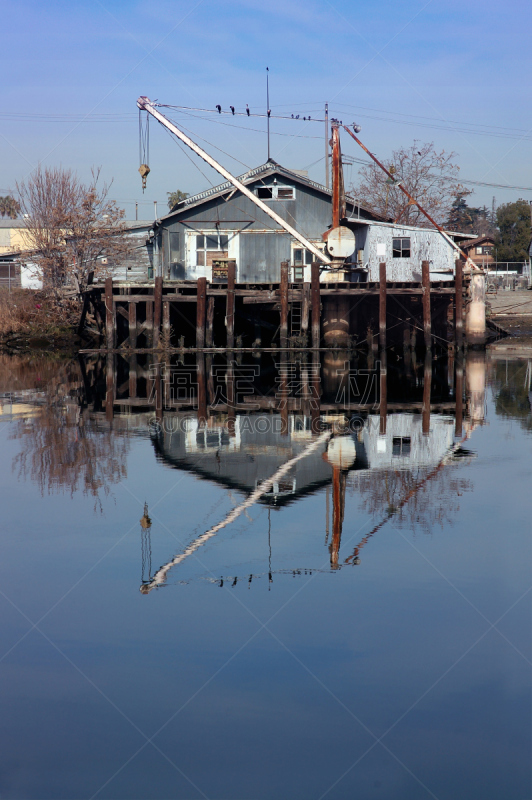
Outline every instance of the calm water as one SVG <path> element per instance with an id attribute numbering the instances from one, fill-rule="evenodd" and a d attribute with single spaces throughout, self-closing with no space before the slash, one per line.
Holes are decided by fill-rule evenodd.
<path id="1" fill-rule="evenodd" d="M 321 362 L 244 357 L 229 365 L 222 358 L 154 364 L 145 359 L 51 363 L 36 357 L 0 358 L 2 470 L 2 557 L 0 563 L 1 798 L 251 798 L 522 799 L 531 798 L 531 599 L 531 361 L 472 356 L 462 363 L 440 356 L 426 364 L 391 352 L 385 372 L 379 364 L 328 353 Z"/>

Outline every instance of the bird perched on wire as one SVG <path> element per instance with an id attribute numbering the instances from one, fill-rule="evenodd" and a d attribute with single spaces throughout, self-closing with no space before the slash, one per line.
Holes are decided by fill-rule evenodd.
<path id="1" fill-rule="evenodd" d="M 235 113 L 235 107 L 231 105 L 230 108 L 230 109 L 232 113 L 233 116 Z"/>
<path id="2" fill-rule="evenodd" d="M 246 104 L 246 112 L 249 117 L 250 115 L 250 110 L 248 104 Z"/>
<path id="3" fill-rule="evenodd" d="M 216 110 L 217 108 L 218 113 L 221 113 L 221 105 L 217 104 L 219 105 L 216 105 Z"/>
<path id="4" fill-rule="evenodd" d="M 269 108 L 267 111 L 267 115 L 269 118 L 271 114 L 271 110 Z"/>

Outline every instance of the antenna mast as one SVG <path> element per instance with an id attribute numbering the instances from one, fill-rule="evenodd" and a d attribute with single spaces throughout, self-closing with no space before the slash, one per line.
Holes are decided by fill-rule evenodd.
<path id="1" fill-rule="evenodd" d="M 270 117 L 269 94 L 269 69 L 270 68 L 266 67 L 267 89 L 267 161 L 270 162 Z"/>

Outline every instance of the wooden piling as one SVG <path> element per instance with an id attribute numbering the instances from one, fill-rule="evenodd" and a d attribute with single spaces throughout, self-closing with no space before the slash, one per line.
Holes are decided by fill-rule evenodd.
<path id="1" fill-rule="evenodd" d="M 156 348 L 159 343 L 162 313 L 162 300 L 163 280 L 160 276 L 155 278 L 154 285 L 154 297 L 153 320 L 153 347 Z"/>
<path id="2" fill-rule="evenodd" d="M 309 315 L 311 303 L 310 301 L 311 287 L 309 282 L 304 282 L 302 286 L 301 321 L 301 333 L 304 339 L 305 346 L 308 342 Z"/>
<path id="3" fill-rule="evenodd" d="M 236 268 L 236 263 L 233 261 L 228 261 L 228 280 L 226 306 L 226 319 L 227 341 L 227 348 L 234 349 L 234 330 L 235 308 L 235 290 Z"/>
<path id="4" fill-rule="evenodd" d="M 153 300 L 147 300 L 145 305 L 146 309 L 145 316 L 145 324 L 147 347 L 154 347 L 153 338 L 153 319 L 154 305 Z"/>
<path id="5" fill-rule="evenodd" d="M 132 355 L 128 360 L 128 379 L 129 399 L 136 398 L 137 394 L 137 368 L 138 368 L 136 355 Z"/>
<path id="6" fill-rule="evenodd" d="M 196 328 L 196 347 L 202 349 L 205 345 L 205 331 L 206 309 L 206 277 L 200 277 L 197 281 L 197 305 Z"/>
<path id="7" fill-rule="evenodd" d="M 170 302 L 166 300 L 163 303 L 162 326 L 163 335 L 163 339 L 165 343 L 165 346 L 169 346 L 170 342 Z"/>
<path id="8" fill-rule="evenodd" d="M 430 266 L 428 261 L 422 261 L 422 291 L 423 313 L 423 324 L 425 344 L 426 349 L 430 351 L 432 338 L 431 331 L 431 318 L 430 295 Z"/>
<path id="9" fill-rule="evenodd" d="M 214 296 L 210 296 L 207 300 L 207 311 L 206 334 L 205 340 L 206 344 L 206 347 L 213 347 L 213 334 L 214 312 L 214 306 L 215 300 Z"/>
<path id="10" fill-rule="evenodd" d="M 284 260 L 281 264 L 280 299 L 280 344 L 281 348 L 286 348 L 288 345 L 288 262 Z"/>
<path id="11" fill-rule="evenodd" d="M 281 436 L 287 436 L 289 431 L 288 420 L 288 397 L 289 393 L 288 386 L 288 353 L 282 352 L 280 358 L 280 396 L 279 405 L 281 417 Z"/>
<path id="12" fill-rule="evenodd" d="M 382 261 L 379 265 L 379 276 L 380 280 L 379 293 L 379 328 L 380 346 L 381 350 L 386 350 L 386 305 L 387 301 L 386 280 L 386 263 Z"/>
<path id="13" fill-rule="evenodd" d="M 227 365 L 226 380 L 227 417 L 228 431 L 230 437 L 234 437 L 236 433 L 236 418 L 235 395 L 235 385 L 234 362 L 232 356 Z"/>
<path id="14" fill-rule="evenodd" d="M 312 347 L 316 349 L 320 347 L 320 275 L 320 266 L 319 262 L 313 262 L 311 266 L 311 312 L 312 320 L 311 324 L 312 332 Z"/>
<path id="15" fill-rule="evenodd" d="M 129 302 L 128 307 L 128 317 L 129 339 L 129 347 L 132 349 L 136 349 L 137 345 L 137 304 L 133 302 Z"/>
<path id="16" fill-rule="evenodd" d="M 456 260 L 455 277 L 455 335 L 457 347 L 462 347 L 463 341 L 463 264 L 462 260 Z"/>
<path id="17" fill-rule="evenodd" d="M 106 319 L 106 336 L 107 350 L 114 350 L 116 338 L 115 331 L 115 311 L 113 299 L 113 281 L 111 277 L 105 279 L 105 297 Z"/>

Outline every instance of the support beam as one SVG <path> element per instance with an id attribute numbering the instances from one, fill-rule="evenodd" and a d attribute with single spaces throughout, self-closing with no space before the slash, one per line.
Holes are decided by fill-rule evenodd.
<path id="1" fill-rule="evenodd" d="M 318 262 L 313 262 L 311 268 L 311 304 L 312 326 L 312 348 L 320 348 L 320 317 L 321 313 L 320 304 L 320 266 Z"/>
<path id="2" fill-rule="evenodd" d="M 154 298 L 153 321 L 153 346 L 154 348 L 158 347 L 160 334 L 162 313 L 162 298 L 163 280 L 160 276 L 155 278 L 154 285 Z"/>
<path id="3" fill-rule="evenodd" d="M 430 296 L 430 266 L 428 261 L 422 261 L 422 288 L 423 292 L 422 296 L 423 310 L 423 324 L 425 344 L 426 349 L 430 351 L 432 342 L 431 329 L 431 319 Z"/>
<path id="4" fill-rule="evenodd" d="M 164 300 L 162 306 L 163 304 L 162 322 L 163 338 L 165 346 L 169 346 L 170 342 L 170 301 Z"/>
<path id="5" fill-rule="evenodd" d="M 228 280 L 226 306 L 226 319 L 227 341 L 227 346 L 230 350 L 234 348 L 234 332 L 235 310 L 235 289 L 236 267 L 236 262 L 232 261 L 228 261 Z"/>
<path id="6" fill-rule="evenodd" d="M 288 345 L 288 262 L 284 260 L 281 264 L 280 300 L 280 344 L 281 348 L 286 348 Z"/>
<path id="7" fill-rule="evenodd" d="M 196 347 L 202 349 L 205 345 L 205 332 L 206 310 L 206 277 L 200 277 L 197 281 L 197 306 L 196 329 Z"/>
<path id="8" fill-rule="evenodd" d="M 386 350 L 386 304 L 387 300 L 386 291 L 386 263 L 382 261 L 379 265 L 380 288 L 379 295 L 379 326 L 380 346 L 381 350 Z"/>
<path id="9" fill-rule="evenodd" d="M 115 331 L 115 310 L 113 302 L 113 281 L 111 277 L 105 279 L 105 298 L 106 320 L 106 336 L 107 350 L 114 350 L 116 338 Z"/>

